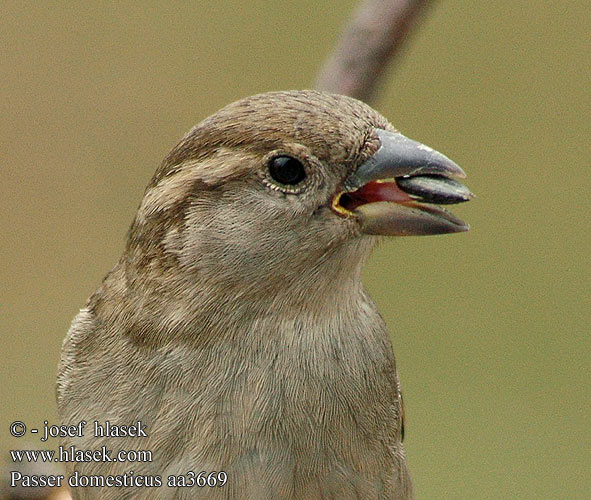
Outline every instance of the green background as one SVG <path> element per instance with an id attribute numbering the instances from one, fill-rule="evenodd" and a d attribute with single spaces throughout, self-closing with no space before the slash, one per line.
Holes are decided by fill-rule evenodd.
<path id="1" fill-rule="evenodd" d="M 591 27 L 588 1 L 448 1 L 436 3 L 387 75 L 374 105 L 407 135 L 447 153 L 469 173 L 467 183 L 479 198 L 453 211 L 473 224 L 469 234 L 392 240 L 379 247 L 366 267 L 365 282 L 391 329 L 407 406 L 407 449 L 418 499 L 588 499 L 591 491 L 590 374 L 590 149 Z M 164 155 L 191 126 L 227 103 L 250 94 L 276 89 L 309 88 L 356 2 L 324 2 L 310 0 L 294 2 L 0 2 L 0 328 L 2 339 L 0 444 L 3 450 L 26 446 L 8 435 L 8 423 L 18 418 L 32 427 L 55 421 L 54 380 L 61 342 L 73 317 L 121 254 L 125 235 L 148 180 Z"/>

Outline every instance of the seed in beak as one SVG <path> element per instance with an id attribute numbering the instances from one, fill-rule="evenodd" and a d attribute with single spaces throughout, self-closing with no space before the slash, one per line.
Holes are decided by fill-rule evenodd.
<path id="1" fill-rule="evenodd" d="M 455 204 L 468 201 L 474 197 L 473 193 L 466 187 L 460 183 L 450 178 L 438 175 L 421 175 L 417 176 L 412 176 L 396 177 L 395 181 L 399 188 L 410 195 L 416 197 L 418 201 L 426 203 L 443 204 Z"/>

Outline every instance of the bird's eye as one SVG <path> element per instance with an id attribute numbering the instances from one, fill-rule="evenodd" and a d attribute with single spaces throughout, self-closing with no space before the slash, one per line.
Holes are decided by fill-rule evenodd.
<path id="1" fill-rule="evenodd" d="M 290 156 L 278 156 L 271 159 L 269 163 L 269 173 L 272 179 L 281 184 L 290 186 L 294 186 L 303 181 L 306 177 L 306 172 L 304 167 L 300 161 Z"/>

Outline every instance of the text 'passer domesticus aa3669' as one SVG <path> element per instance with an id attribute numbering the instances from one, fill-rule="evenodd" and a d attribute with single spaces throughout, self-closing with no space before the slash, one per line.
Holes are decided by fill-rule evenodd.
<path id="1" fill-rule="evenodd" d="M 56 390 L 61 424 L 89 423 L 84 432 L 64 439 L 62 445 L 83 450 L 111 449 L 111 460 L 69 462 L 70 472 L 80 479 L 72 494 L 79 499 L 278 499 L 284 500 L 409 499 L 412 494 L 402 442 L 402 405 L 393 353 L 386 326 L 360 281 L 362 265 L 379 236 L 426 235 L 467 231 L 468 225 L 436 205 L 466 201 L 473 195 L 453 177 L 464 177 L 463 170 L 445 156 L 398 133 L 385 118 L 366 105 L 351 98 L 312 91 L 264 93 L 231 104 L 194 127 L 168 155 L 149 184 L 132 225 L 123 256 L 72 323 L 63 348 Z M 150 450 L 151 458 L 115 461 L 117 451 Z"/>

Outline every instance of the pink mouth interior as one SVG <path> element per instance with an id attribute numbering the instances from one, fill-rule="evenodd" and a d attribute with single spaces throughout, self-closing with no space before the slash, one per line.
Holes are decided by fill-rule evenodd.
<path id="1" fill-rule="evenodd" d="M 372 181 L 363 186 L 359 189 L 355 191 L 342 194 L 339 200 L 339 204 L 347 210 L 352 211 L 361 205 L 375 202 L 384 201 L 401 203 L 415 201 L 410 196 L 399 188 L 395 182 L 378 182 Z"/>

